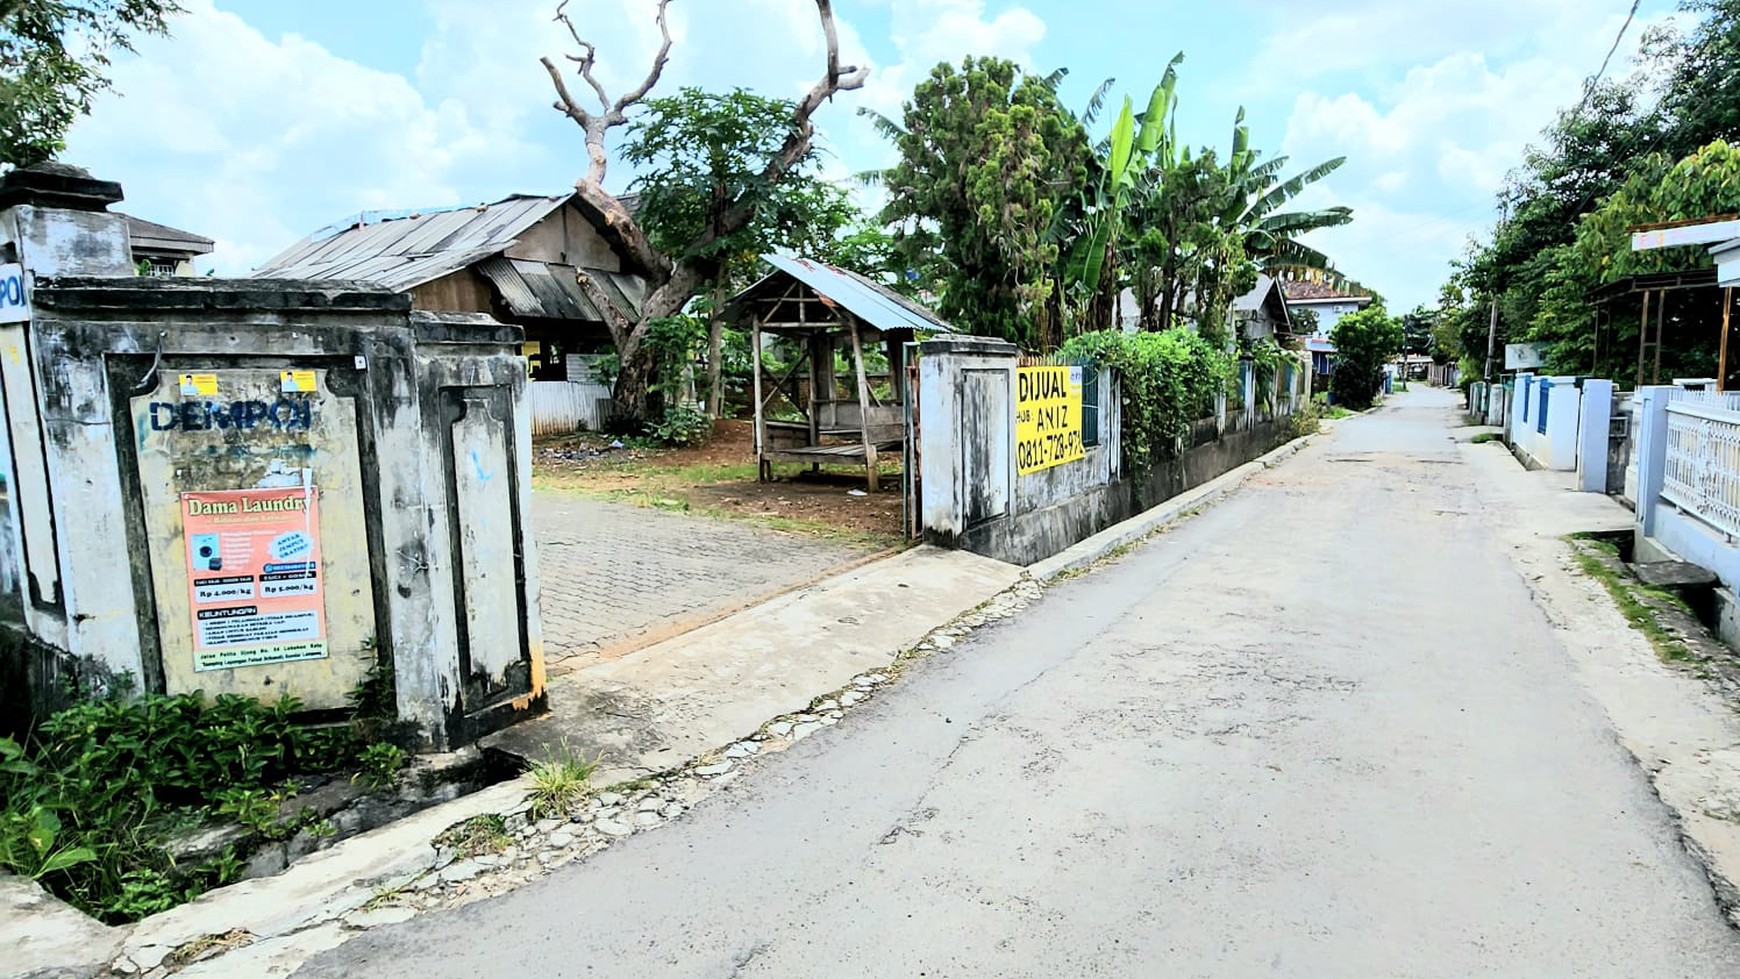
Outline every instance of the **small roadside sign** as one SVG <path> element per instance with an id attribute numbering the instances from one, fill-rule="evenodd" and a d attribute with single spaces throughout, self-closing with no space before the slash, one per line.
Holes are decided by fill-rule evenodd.
<path id="1" fill-rule="evenodd" d="M 31 317 L 25 290 L 24 269 L 19 263 L 0 264 L 0 323 L 27 322 Z"/>

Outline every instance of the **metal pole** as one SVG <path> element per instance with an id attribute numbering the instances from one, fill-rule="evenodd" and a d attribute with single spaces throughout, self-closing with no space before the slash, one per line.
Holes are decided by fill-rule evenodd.
<path id="1" fill-rule="evenodd" d="M 1718 393 L 1726 390 L 1730 319 L 1730 314 L 1732 306 L 1732 287 L 1724 287 L 1723 292 L 1723 298 L 1724 304 L 1722 322 L 1722 330 L 1719 348 Z"/>
<path id="2" fill-rule="evenodd" d="M 1494 375 L 1494 364 L 1496 337 L 1496 332 L 1498 321 L 1498 308 L 1496 294 L 1492 300 L 1491 304 L 1488 345 L 1485 364 L 1485 371 L 1484 380 L 1490 384 Z"/>

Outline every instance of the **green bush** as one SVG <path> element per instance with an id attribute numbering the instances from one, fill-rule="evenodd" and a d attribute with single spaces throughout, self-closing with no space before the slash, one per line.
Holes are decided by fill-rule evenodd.
<path id="1" fill-rule="evenodd" d="M 686 404 L 666 409 L 661 419 L 648 433 L 648 437 L 661 445 L 683 447 L 704 444 L 711 435 L 713 424 L 706 414 Z"/>
<path id="2" fill-rule="evenodd" d="M 1389 316 L 1381 304 L 1374 304 L 1366 308 L 1339 318 L 1332 332 L 1331 341 L 1336 349 L 1331 388 L 1337 404 L 1353 410 L 1364 410 L 1372 405 L 1382 384 L 1383 366 L 1402 351 L 1404 332 L 1400 319 Z"/>
<path id="3" fill-rule="evenodd" d="M 1313 402 L 1300 406 L 1287 420 L 1290 438 L 1298 438 L 1304 436 L 1318 434 L 1321 430 L 1323 416 L 1317 403 Z"/>
<path id="4" fill-rule="evenodd" d="M 52 891 L 91 914 L 110 922 L 128 921 L 176 905 L 234 877 L 239 867 L 232 853 L 196 866 L 177 864 L 162 847 L 171 835 L 220 814 L 257 830 L 275 824 L 286 781 L 293 774 L 327 772 L 357 765 L 361 746 L 350 727 L 306 728 L 291 722 L 301 704 L 287 696 L 270 705 L 239 695 L 220 695 L 209 702 L 198 693 L 175 696 L 145 695 L 127 703 L 117 699 L 82 702 L 45 720 L 28 746 L 0 738 L 0 870 L 38 879 Z"/>
<path id="5" fill-rule="evenodd" d="M 1066 342 L 1059 353 L 1065 358 L 1118 370 L 1122 395 L 1122 439 L 1124 462 L 1134 473 L 1147 473 L 1159 459 L 1173 457 L 1180 451 L 1193 421 L 1213 414 L 1214 396 L 1234 376 L 1235 360 L 1193 331 L 1177 328 L 1164 331 L 1132 334 L 1109 330 L 1080 334 Z"/>

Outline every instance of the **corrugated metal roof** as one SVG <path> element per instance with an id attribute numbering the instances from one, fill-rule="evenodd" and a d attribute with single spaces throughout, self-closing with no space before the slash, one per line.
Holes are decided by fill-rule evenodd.
<path id="1" fill-rule="evenodd" d="M 782 273 L 798 280 L 818 294 L 845 308 L 858 318 L 879 330 L 951 331 L 952 327 L 923 307 L 888 288 L 855 272 L 807 259 L 795 259 L 777 255 L 762 255 L 776 271 L 732 299 L 733 304 L 756 296 L 764 286 Z"/>
<path id="2" fill-rule="evenodd" d="M 578 284 L 578 267 L 494 256 L 477 263 L 477 270 L 494 283 L 512 314 L 529 318 L 570 319 L 601 321 L 605 318 Z M 643 289 L 636 285 L 626 290 L 624 284 L 639 284 L 639 279 L 601 269 L 585 268 L 586 272 L 617 308 L 632 317 L 638 316 Z"/>
<path id="3" fill-rule="evenodd" d="M 397 290 L 409 289 L 466 267 L 509 248 L 520 234 L 565 204 L 569 195 L 553 196 L 516 196 L 491 204 L 442 211 L 355 225 L 335 233 L 318 232 L 295 244 L 254 271 L 255 276 L 359 279 L 378 283 Z"/>

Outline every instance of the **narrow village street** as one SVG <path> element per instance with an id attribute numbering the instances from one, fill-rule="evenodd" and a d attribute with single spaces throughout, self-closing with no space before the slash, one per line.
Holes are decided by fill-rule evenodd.
<path id="1" fill-rule="evenodd" d="M 304 966 L 302 976 L 985 977 L 1710 977 L 1740 975 L 1740 939 L 1722 920 L 1705 879 L 1511 560 L 1465 454 L 1499 448 L 1456 445 L 1453 393 L 1420 389 L 1343 423 L 1300 455 L 1114 563 L 1053 586 L 1030 609 L 926 661 L 842 723 L 756 765 L 680 819 L 500 898 L 374 930 Z"/>

